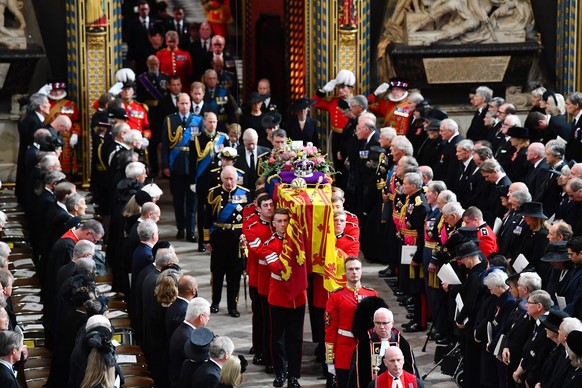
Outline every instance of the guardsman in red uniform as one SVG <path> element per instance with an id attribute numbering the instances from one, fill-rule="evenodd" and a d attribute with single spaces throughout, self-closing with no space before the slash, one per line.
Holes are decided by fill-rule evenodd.
<path id="1" fill-rule="evenodd" d="M 289 221 L 289 216 L 286 209 L 277 209 L 273 217 L 273 225 L 275 232 L 272 236 L 264 245 L 262 251 L 271 273 L 268 298 L 268 302 L 270 306 L 271 332 L 271 346 L 276 376 L 273 387 L 282 387 L 287 379 L 288 388 L 300 388 L 299 384 L 303 339 L 303 327 L 306 299 L 306 292 L 304 291 L 292 300 L 287 299 L 285 290 L 286 284 L 282 277 L 287 271 L 279 256 L 283 250 L 283 241 Z"/>
<path id="2" fill-rule="evenodd" d="M 248 249 L 248 254 L 246 271 L 249 276 L 249 291 L 252 302 L 253 317 L 252 322 L 253 326 L 252 341 L 255 354 L 252 362 L 256 365 L 264 365 L 272 370 L 272 365 L 270 347 L 270 326 L 268 305 L 266 295 L 263 302 L 258 292 L 259 262 L 263 262 L 266 265 L 260 265 L 268 271 L 267 278 L 268 282 L 270 278 L 270 272 L 263 257 L 260 256 L 259 252 L 264 243 L 271 237 L 273 232 L 271 226 L 274 210 L 274 206 L 273 201 L 267 193 L 257 197 L 256 204 L 258 211 L 258 217 L 254 218 L 254 221 L 247 226 L 243 220 L 243 234 L 245 237 Z"/>
<path id="3" fill-rule="evenodd" d="M 352 357 L 357 345 L 357 341 L 351 331 L 353 318 L 357 305 L 363 299 L 369 296 L 377 296 L 377 292 L 361 285 L 362 263 L 354 256 L 350 256 L 345 261 L 345 270 L 347 281 L 346 287 L 341 287 L 331 293 L 327 302 L 325 314 L 325 329 L 326 359 L 329 375 L 336 375 L 338 387 L 343 388 L 347 386 Z"/>
<path id="4" fill-rule="evenodd" d="M 331 80 L 322 88 L 318 90 L 313 98 L 316 102 L 312 107 L 324 110 L 329 112 L 332 135 L 331 143 L 334 166 L 336 171 L 342 171 L 344 162 L 338 158 L 338 154 L 343 148 L 344 140 L 341 135 L 349 119 L 344 115 L 342 111 L 338 106 L 339 101 L 343 100 L 347 100 L 353 96 L 353 89 L 356 81 L 354 73 L 348 70 L 340 70 L 335 79 Z M 326 97 L 326 93 L 334 91 L 337 86 L 337 96 Z"/>
<path id="5" fill-rule="evenodd" d="M 43 88 L 44 92 L 48 92 L 47 96 L 51 107 L 48 115 L 46 116 L 43 125 L 49 125 L 58 115 L 65 115 L 69 117 L 72 123 L 71 129 L 62 133 L 63 143 L 62 153 L 60 159 L 62 170 L 65 174 L 76 173 L 78 168 L 76 151 L 80 149 L 77 145 L 81 134 L 81 130 L 79 112 L 76 105 L 73 101 L 66 99 L 67 94 L 66 89 L 66 83 L 56 81 L 48 84 Z"/>
<path id="6" fill-rule="evenodd" d="M 178 48 L 179 41 L 179 37 L 176 31 L 166 31 L 166 48 L 158 51 L 156 55 L 160 63 L 160 70 L 161 72 L 170 76 L 175 75 L 179 76 L 182 82 L 182 91 L 188 94 L 193 68 L 192 61 L 189 52 Z"/>
<path id="7" fill-rule="evenodd" d="M 408 127 L 409 115 L 407 100 L 409 83 L 397 78 L 391 78 L 389 83 L 384 83 L 377 88 L 373 93 L 368 96 L 369 110 L 375 114 L 384 116 L 384 126 L 388 127 L 392 127 L 396 129 L 398 135 L 406 135 Z M 383 98 L 387 91 L 389 91 L 388 95 Z"/>
<path id="8" fill-rule="evenodd" d="M 344 231 L 346 235 L 352 236 L 355 240 L 359 241 L 360 232 L 359 223 L 358 217 L 354 214 L 350 212 L 345 210 L 343 204 L 343 198 L 339 196 L 333 195 L 332 198 L 332 206 L 334 207 L 334 211 L 341 211 L 345 213 L 346 217 L 346 221 Z"/>
<path id="9" fill-rule="evenodd" d="M 480 241 L 479 246 L 480 250 L 484 253 L 485 257 L 489 257 L 491 253 L 499 251 L 495 234 L 491 228 L 484 222 L 481 210 L 474 206 L 467 208 L 463 214 L 463 221 L 465 222 L 465 226 L 477 229 L 477 236 Z"/>
<path id="10" fill-rule="evenodd" d="M 346 233 L 345 229 L 347 225 L 347 215 L 345 211 L 336 210 L 334 213 L 334 228 L 336 236 L 336 247 L 342 250 L 346 255 L 346 257 L 351 256 L 358 256 L 360 248 L 360 242 L 354 237 Z"/>
<path id="11" fill-rule="evenodd" d="M 123 108 L 126 110 L 128 118 L 127 123 L 131 129 L 135 129 L 141 132 L 143 137 L 147 139 L 151 138 L 150 124 L 149 123 L 147 106 L 134 100 L 133 101 L 135 87 L 135 83 L 132 81 L 126 81 L 123 85 L 120 95 L 123 103 Z"/>

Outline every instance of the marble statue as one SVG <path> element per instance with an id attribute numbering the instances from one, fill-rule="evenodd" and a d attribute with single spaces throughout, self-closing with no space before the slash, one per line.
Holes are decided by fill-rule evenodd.
<path id="1" fill-rule="evenodd" d="M 24 17 L 18 6 L 17 0 L 0 0 L 0 35 L 4 35 L 14 37 L 19 36 L 15 32 L 11 31 L 5 27 L 5 20 L 4 13 L 6 8 L 12 13 L 19 22 L 19 26 L 18 30 L 24 30 L 26 26 L 26 22 Z"/>

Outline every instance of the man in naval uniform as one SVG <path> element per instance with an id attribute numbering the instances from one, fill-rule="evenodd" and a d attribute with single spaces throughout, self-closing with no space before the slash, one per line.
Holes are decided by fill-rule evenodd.
<path id="1" fill-rule="evenodd" d="M 223 282 L 225 275 L 227 283 L 227 308 L 230 316 L 236 318 L 240 317 L 237 307 L 237 303 L 240 285 L 240 279 L 242 272 L 242 262 L 239 249 L 241 233 L 242 233 L 243 209 L 246 204 L 249 191 L 245 188 L 236 184 L 238 175 L 236 169 L 231 166 L 226 166 L 221 173 L 222 185 L 214 187 L 209 191 L 207 199 L 206 214 L 204 218 L 204 241 L 207 250 L 211 252 L 211 268 L 212 298 L 211 313 L 218 313 L 222 294 Z"/>

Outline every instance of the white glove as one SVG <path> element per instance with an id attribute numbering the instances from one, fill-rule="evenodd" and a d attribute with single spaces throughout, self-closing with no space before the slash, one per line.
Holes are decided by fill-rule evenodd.
<path id="1" fill-rule="evenodd" d="M 144 148 L 148 147 L 149 143 L 149 140 L 145 137 L 141 139 L 142 147 L 143 148 Z"/>
<path id="2" fill-rule="evenodd" d="M 335 79 L 330 81 L 322 88 L 325 92 L 329 92 L 327 93 L 334 91 L 335 88 L 337 83 Z"/>
<path id="3" fill-rule="evenodd" d="M 118 70 L 115 75 L 115 81 L 120 82 L 124 83 L 130 81 L 135 81 L 135 74 L 133 70 L 129 68 L 123 68 L 119 70 Z"/>
<path id="4" fill-rule="evenodd" d="M 374 95 L 378 96 L 379 95 L 383 94 L 389 89 L 389 85 L 388 83 L 384 83 L 377 87 L 378 88 L 374 91 Z"/>
<path id="5" fill-rule="evenodd" d="M 328 363 L 327 365 L 327 369 L 328 373 L 333 375 L 335 376 L 336 374 L 335 367 L 333 363 Z"/>
<path id="6" fill-rule="evenodd" d="M 46 84 L 41 88 L 39 89 L 37 93 L 41 94 L 48 95 L 51 90 L 52 90 L 52 86 L 50 84 Z"/>
<path id="7" fill-rule="evenodd" d="M 118 82 L 112 86 L 108 91 L 110 93 L 115 96 L 119 95 L 123 87 L 123 83 L 122 82 Z"/>
<path id="8" fill-rule="evenodd" d="M 69 144 L 73 149 L 78 142 L 78 135 L 74 133 L 73 133 L 70 138 Z"/>
<path id="9" fill-rule="evenodd" d="M 190 190 L 194 193 L 196 193 L 196 184 L 191 184 L 190 186 Z"/>

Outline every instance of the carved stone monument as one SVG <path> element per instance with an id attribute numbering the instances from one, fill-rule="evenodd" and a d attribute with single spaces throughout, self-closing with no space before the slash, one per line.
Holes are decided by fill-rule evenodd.
<path id="1" fill-rule="evenodd" d="M 488 84 L 500 95 L 510 86 L 525 87 L 532 72 L 532 66 L 543 47 L 536 40 L 533 11 L 529 0 L 396 0 L 394 11 L 384 24 L 384 32 L 378 47 L 380 67 L 379 72 L 383 80 L 395 75 L 408 78 L 415 87 L 421 88 L 425 97 L 442 99 L 443 93 L 454 100 L 456 96 L 465 101 L 468 90 L 475 85 Z M 461 103 L 460 99 L 450 102 Z"/>

